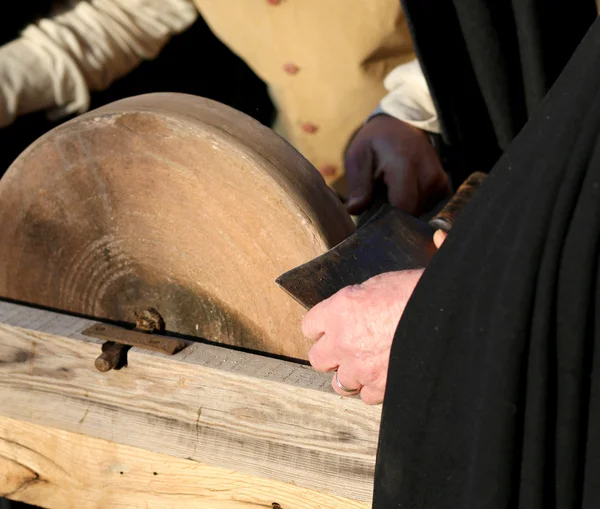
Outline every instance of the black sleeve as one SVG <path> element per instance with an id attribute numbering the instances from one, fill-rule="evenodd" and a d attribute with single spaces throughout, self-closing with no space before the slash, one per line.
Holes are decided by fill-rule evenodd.
<path id="1" fill-rule="evenodd" d="M 414 292 L 398 328 L 392 349 L 376 470 L 374 509 L 485 509 L 596 509 L 600 507 L 600 304 L 598 273 L 600 242 L 600 21 L 596 21 L 551 91 L 493 169 L 487 181 L 459 219 L 441 250 L 434 258 Z"/>

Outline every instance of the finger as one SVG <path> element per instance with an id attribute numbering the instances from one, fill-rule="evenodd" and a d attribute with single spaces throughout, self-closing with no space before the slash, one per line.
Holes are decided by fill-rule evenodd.
<path id="1" fill-rule="evenodd" d="M 409 214 L 416 214 L 419 202 L 418 185 L 418 171 L 411 171 L 404 159 L 398 158 L 396 160 L 387 164 L 382 171 L 383 175 L 388 191 L 388 199 L 391 205 Z"/>
<path id="2" fill-rule="evenodd" d="M 378 405 L 383 403 L 385 392 L 384 390 L 370 387 L 368 386 L 363 386 L 360 392 L 360 396 L 363 402 L 368 405 Z"/>
<path id="3" fill-rule="evenodd" d="M 438 230 L 434 233 L 434 237 L 433 239 L 434 243 L 438 249 L 439 249 L 445 240 L 447 236 L 447 233 L 442 230 Z"/>
<path id="4" fill-rule="evenodd" d="M 339 349 L 335 347 L 336 342 L 334 338 L 326 335 L 323 335 L 319 341 L 312 346 L 308 353 L 308 359 L 311 365 L 316 371 L 325 372 L 333 371 L 338 368 L 340 359 L 338 353 L 339 353 Z"/>
<path id="5" fill-rule="evenodd" d="M 312 308 L 303 318 L 301 326 L 303 335 L 308 339 L 312 341 L 318 341 L 325 331 L 327 319 L 330 313 L 329 309 L 330 303 L 329 298 L 328 300 L 323 301 Z"/>
<path id="6" fill-rule="evenodd" d="M 358 215 L 366 210 L 372 198 L 373 186 L 373 175 L 375 164 L 370 145 L 363 142 L 351 147 L 345 157 L 346 176 L 348 187 L 348 200 L 346 204 L 347 209 L 350 214 Z"/>
<path id="7" fill-rule="evenodd" d="M 340 366 L 332 378 L 332 387 L 336 393 L 342 396 L 353 396 L 360 393 L 362 388 L 355 375 L 353 374 L 351 369 L 347 369 L 347 364 L 343 366 Z"/>

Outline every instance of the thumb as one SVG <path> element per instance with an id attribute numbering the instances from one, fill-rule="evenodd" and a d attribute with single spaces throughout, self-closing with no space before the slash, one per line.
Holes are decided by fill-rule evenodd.
<path id="1" fill-rule="evenodd" d="M 434 243 L 438 249 L 439 249 L 445 240 L 447 236 L 447 233 L 442 230 L 437 230 L 434 234 Z"/>
<path id="2" fill-rule="evenodd" d="M 369 145 L 361 144 L 350 149 L 345 158 L 346 175 L 348 186 L 348 200 L 346 206 L 349 213 L 357 215 L 365 211 L 372 199 L 373 191 L 373 172 L 375 162 Z"/>

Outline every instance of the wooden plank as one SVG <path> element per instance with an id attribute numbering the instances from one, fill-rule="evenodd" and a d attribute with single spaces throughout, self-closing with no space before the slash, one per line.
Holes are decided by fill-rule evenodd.
<path id="1" fill-rule="evenodd" d="M 0 415 L 144 449 L 291 484 L 321 492 L 367 502 L 371 500 L 375 457 L 379 429 L 380 407 L 367 407 L 358 398 L 340 398 L 330 389 L 330 376 L 316 373 L 306 366 L 253 354 L 231 350 L 226 347 L 195 343 L 172 357 L 133 348 L 128 353 L 129 366 L 121 370 L 101 373 L 94 368 L 94 360 L 101 350 L 96 340 L 82 336 L 81 332 L 94 322 L 56 313 L 0 302 Z"/>
<path id="2" fill-rule="evenodd" d="M 0 417 L 0 496 L 52 509 L 156 508 L 199 509 L 262 509 L 276 507 L 283 509 L 366 509 L 368 504 L 311 491 L 306 489 L 188 460 L 176 458 L 68 432 L 43 427 L 6 418 Z"/>

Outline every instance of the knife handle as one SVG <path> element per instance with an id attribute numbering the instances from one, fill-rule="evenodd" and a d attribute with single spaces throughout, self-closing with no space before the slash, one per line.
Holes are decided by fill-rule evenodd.
<path id="1" fill-rule="evenodd" d="M 474 172 L 463 182 L 444 207 L 429 223 L 433 228 L 442 230 L 447 233 L 451 230 L 457 217 L 464 207 L 471 199 L 479 187 L 487 177 L 487 174 L 480 172 Z"/>

